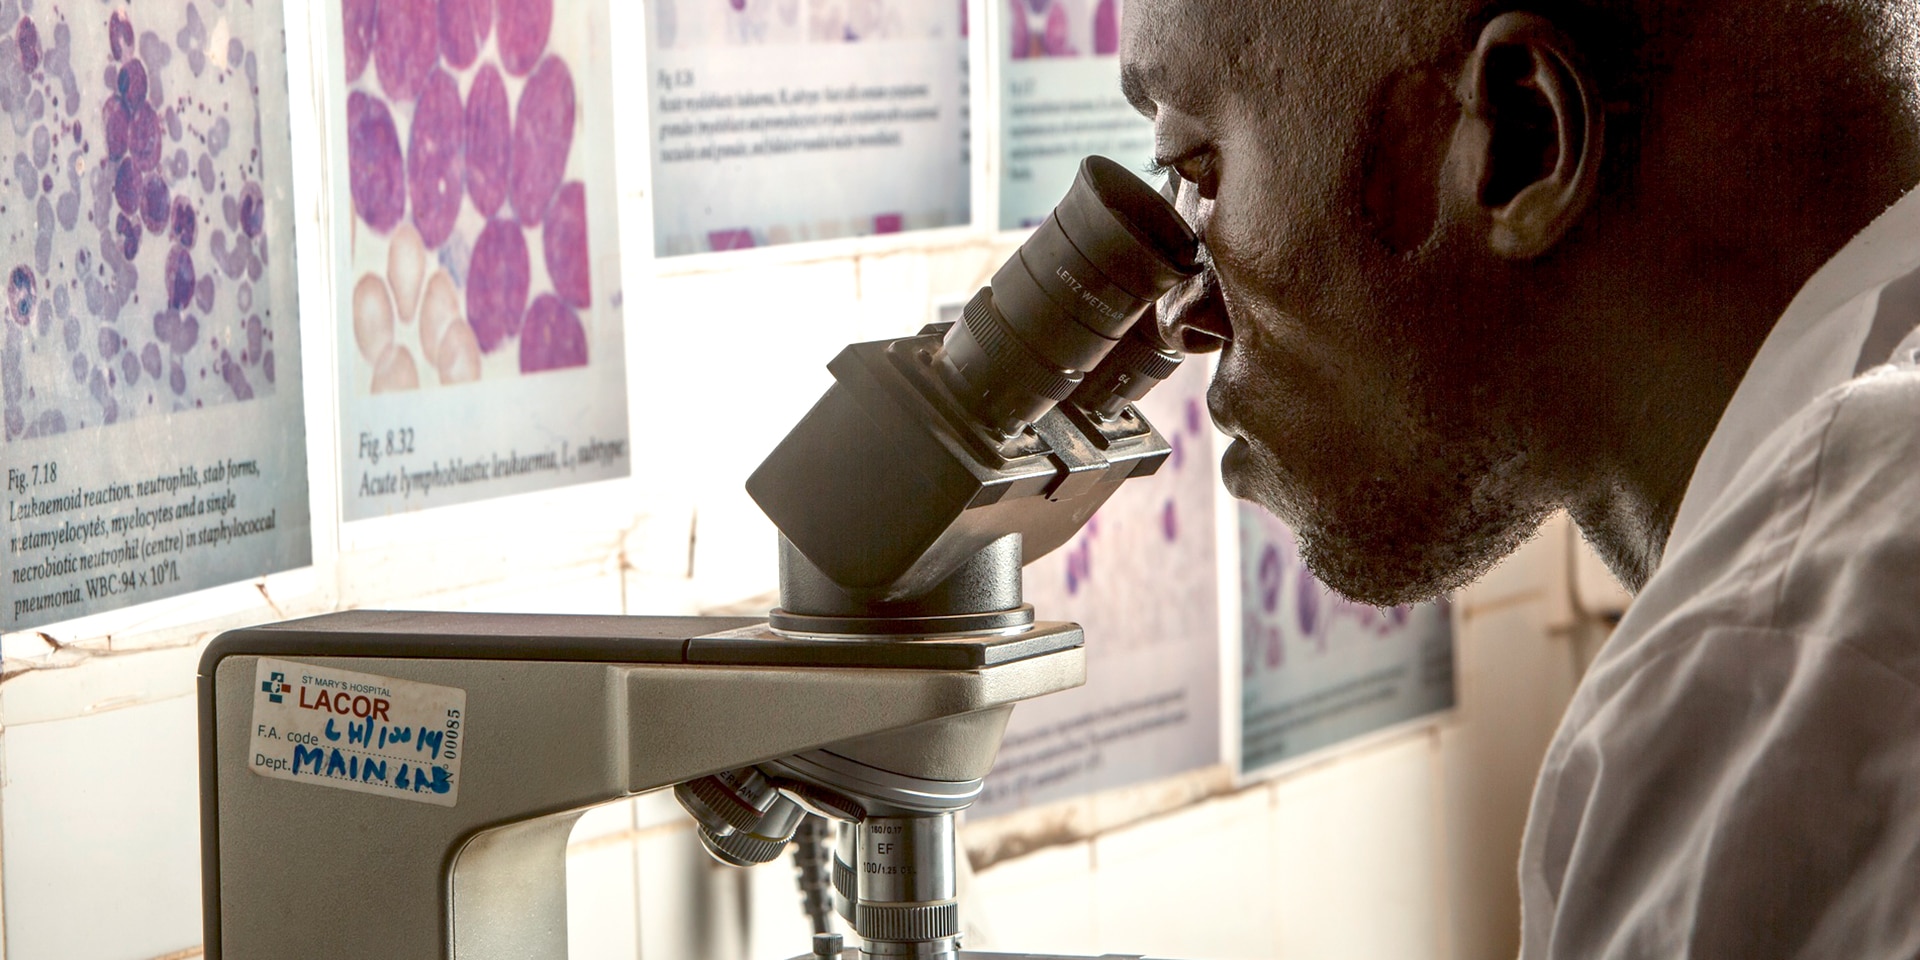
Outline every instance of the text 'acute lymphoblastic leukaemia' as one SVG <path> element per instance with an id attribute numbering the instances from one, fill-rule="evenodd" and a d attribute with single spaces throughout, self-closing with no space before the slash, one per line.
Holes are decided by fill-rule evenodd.
<path id="1" fill-rule="evenodd" d="M 582 313 L 591 309 L 587 186 L 567 176 L 576 132 L 576 86 L 564 44 L 555 41 L 555 0 L 337 0 L 343 4 L 347 144 L 356 264 L 371 263 L 354 281 L 350 304 L 355 344 L 371 375 L 362 382 L 374 393 L 413 389 L 427 381 L 422 366 L 444 384 L 474 381 L 497 371 L 527 373 L 585 366 L 590 354 Z M 517 356 L 517 364 L 487 362 L 502 355 Z"/>
<path id="2" fill-rule="evenodd" d="M 257 16 L 240 0 L 132 5 L 98 0 L 0 0 L 0 270 L 4 270 L 0 380 L 4 385 L 4 436 L 9 442 L 251 399 L 273 391 L 275 305 L 266 293 L 270 261 L 262 170 L 261 61 L 247 39 L 259 34 Z"/>

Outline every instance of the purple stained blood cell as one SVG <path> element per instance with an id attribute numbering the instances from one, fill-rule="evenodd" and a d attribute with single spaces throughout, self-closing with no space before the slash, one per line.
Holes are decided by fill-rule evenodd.
<path id="1" fill-rule="evenodd" d="M 508 96 L 501 76 L 492 64 L 485 64 L 476 74 L 470 87 L 466 109 L 466 138 L 465 161 L 468 193 L 476 210 L 484 217 L 491 218 L 505 200 L 511 165 L 512 121 Z"/>
<path id="2" fill-rule="evenodd" d="M 406 209 L 406 190 L 405 171 L 394 121 L 385 103 L 362 92 L 354 91 L 348 99 L 348 144 L 350 191 L 356 212 L 376 232 L 385 234 L 398 224 Z"/>
<path id="3" fill-rule="evenodd" d="M 538 298 L 528 310 L 520 341 L 519 368 L 525 373 L 585 366 L 588 361 L 588 347 L 584 329 L 575 311 L 555 296 L 548 294 Z"/>
<path id="4" fill-rule="evenodd" d="M 124 64 L 118 71 L 116 81 L 116 90 L 131 110 L 136 108 L 147 100 L 148 78 L 143 62 L 135 58 Z"/>
<path id="5" fill-rule="evenodd" d="M 217 119 L 207 134 L 206 143 L 212 155 L 216 157 L 223 153 L 230 140 L 231 126 L 224 116 Z"/>
<path id="6" fill-rule="evenodd" d="M 173 241 L 182 247 L 190 251 L 194 248 L 197 235 L 198 222 L 193 205 L 187 197 L 183 195 L 174 197 L 171 208 L 169 234 Z"/>
<path id="7" fill-rule="evenodd" d="M 243 281 L 238 286 L 236 293 L 236 303 L 239 309 L 244 312 L 251 310 L 253 297 L 251 284 Z M 257 317 L 252 320 L 257 324 Z M 253 351 L 257 357 L 258 351 Z"/>
<path id="8" fill-rule="evenodd" d="M 149 342 L 142 350 L 140 356 L 140 362 L 142 367 L 150 377 L 158 378 L 162 371 L 162 354 L 158 344 Z"/>
<path id="9" fill-rule="evenodd" d="M 233 67 L 242 63 L 246 51 L 242 42 L 236 37 L 231 37 L 228 42 L 226 53 L 228 67 Z"/>
<path id="10" fill-rule="evenodd" d="M 1165 540 L 1170 543 L 1178 541 L 1180 531 L 1177 507 L 1173 500 L 1169 499 L 1164 505 L 1161 518 L 1162 533 Z"/>
<path id="11" fill-rule="evenodd" d="M 512 76 L 523 76 L 536 65 L 545 52 L 551 26 L 553 11 L 553 0 L 497 0 L 497 44 L 502 66 Z"/>
<path id="12" fill-rule="evenodd" d="M 215 171 L 210 157 L 204 151 L 199 155 L 195 173 L 204 193 L 213 193 L 215 185 Z"/>
<path id="13" fill-rule="evenodd" d="M 267 350 L 262 359 L 262 371 L 265 377 L 266 381 L 270 384 L 275 382 L 275 363 L 273 351 Z"/>
<path id="14" fill-rule="evenodd" d="M 134 50 L 134 33 L 128 12 L 124 10 L 116 10 L 110 16 L 108 25 L 111 54 L 115 61 L 121 60 Z"/>
<path id="15" fill-rule="evenodd" d="M 177 360 L 170 364 L 168 373 L 169 385 L 175 396 L 184 394 L 187 384 L 185 372 Z"/>
<path id="16" fill-rule="evenodd" d="M 120 352 L 123 342 L 117 331 L 110 327 L 103 326 L 99 330 L 97 337 L 97 346 L 99 355 L 104 359 L 111 359 Z"/>
<path id="17" fill-rule="evenodd" d="M 216 292 L 213 274 L 211 272 L 200 275 L 195 285 L 194 304 L 202 313 L 211 313 Z"/>
<path id="18" fill-rule="evenodd" d="M 103 127 L 105 134 L 105 145 L 110 158 L 117 159 L 126 154 L 129 146 L 131 123 L 131 115 L 123 101 L 113 97 L 108 97 L 103 106 Z"/>
<path id="19" fill-rule="evenodd" d="M 183 355 L 191 351 L 198 341 L 200 329 L 199 320 L 194 315 L 187 315 L 182 317 L 175 329 L 175 339 L 170 345 L 174 353 Z"/>
<path id="20" fill-rule="evenodd" d="M 76 354 L 72 359 L 71 367 L 75 382 L 84 383 L 87 379 L 91 369 L 89 361 L 84 355 Z"/>
<path id="21" fill-rule="evenodd" d="M 245 329 L 248 344 L 247 355 L 256 359 L 260 357 L 264 343 L 264 328 L 259 317 L 255 315 L 248 318 Z"/>
<path id="22" fill-rule="evenodd" d="M 542 222 L 547 206 L 565 174 L 575 120 L 575 92 L 569 70 L 558 57 L 549 57 L 540 64 L 523 88 L 515 114 L 510 179 L 510 199 L 522 223 L 530 226 Z"/>
<path id="23" fill-rule="evenodd" d="M 69 317 L 64 323 L 62 329 L 62 339 L 68 352 L 76 352 L 79 348 L 81 333 L 81 328 L 77 319 Z"/>
<path id="24" fill-rule="evenodd" d="M 229 229 L 238 229 L 238 203 L 232 195 L 227 195 L 222 198 L 222 212 Z"/>
<path id="25" fill-rule="evenodd" d="M 129 157 L 120 161 L 115 177 L 113 195 L 121 211 L 127 214 L 135 214 L 138 208 L 143 181 L 135 162 Z"/>
<path id="26" fill-rule="evenodd" d="M 36 25 L 30 17 L 22 17 L 18 24 L 15 32 L 20 64 L 25 73 L 32 74 L 38 70 L 41 62 L 41 47 Z"/>
<path id="27" fill-rule="evenodd" d="M 437 249 L 451 233 L 464 196 L 465 178 L 463 154 L 464 114 L 457 82 L 445 71 L 435 70 L 424 86 L 412 118 L 407 152 L 408 192 L 412 201 L 413 221 L 427 249 Z"/>
<path id="28" fill-rule="evenodd" d="M 179 111 L 172 107 L 168 107 L 164 113 L 164 117 L 169 139 L 177 144 L 185 134 Z M 183 170 L 186 162 L 184 151 L 176 153 L 179 158 L 177 162 Z"/>
<path id="29" fill-rule="evenodd" d="M 202 74 L 206 65 L 208 36 L 205 24 L 200 15 L 196 5 L 190 2 L 186 5 L 187 15 L 187 23 L 177 32 L 175 44 L 186 57 L 189 68 L 196 78 Z"/>
<path id="30" fill-rule="evenodd" d="M 138 255 L 143 234 L 140 225 L 136 224 L 126 214 L 118 214 L 116 218 L 115 229 L 121 240 L 120 252 L 125 260 L 132 261 Z"/>
<path id="31" fill-rule="evenodd" d="M 449 66 L 456 70 L 465 70 L 477 57 L 489 24 L 480 20 L 483 12 L 490 21 L 490 7 L 482 11 L 480 3 L 475 0 L 438 0 L 438 26 L 441 55 Z"/>
<path id="32" fill-rule="evenodd" d="M 1304 567 L 1299 570 L 1297 578 L 1296 607 L 1296 617 L 1301 634 L 1306 637 L 1313 637 L 1320 624 L 1321 587 Z"/>
<path id="33" fill-rule="evenodd" d="M 378 0 L 343 0 L 343 17 L 346 70 L 346 79 L 350 83 L 356 80 L 364 71 L 372 52 Z"/>
<path id="34" fill-rule="evenodd" d="M 1260 561 L 1258 577 L 1261 606 L 1266 614 L 1271 615 L 1277 612 L 1283 583 L 1282 561 L 1277 547 L 1270 544 L 1264 548 Z"/>
<path id="35" fill-rule="evenodd" d="M 196 279 L 191 254 L 176 244 L 168 253 L 165 276 L 167 287 L 169 309 L 178 310 L 186 308 L 192 300 Z"/>
<path id="36" fill-rule="evenodd" d="M 1200 433 L 1206 421 L 1200 400 L 1196 398 L 1191 398 L 1186 401 L 1185 410 L 1186 428 L 1188 432 L 1196 435 Z"/>
<path id="37" fill-rule="evenodd" d="M 264 197 L 260 185 L 256 182 L 249 181 L 243 188 L 237 212 L 239 228 L 243 234 L 249 237 L 258 237 L 264 228 Z"/>
<path id="38" fill-rule="evenodd" d="M 17 266 L 10 271 L 8 285 L 8 302 L 9 312 L 17 325 L 24 326 L 29 325 L 34 314 L 37 298 L 34 272 L 31 267 L 23 264 Z"/>
<path id="39" fill-rule="evenodd" d="M 148 177 L 143 188 L 141 199 L 141 216 L 144 224 L 148 231 L 158 233 L 167 229 L 172 208 L 170 192 L 165 181 L 161 176 L 154 175 Z"/>
<path id="40" fill-rule="evenodd" d="M 380 86 L 390 101 L 403 102 L 414 100 L 438 60 L 437 19 L 433 0 L 380 0 L 375 11 L 373 59 Z"/>
<path id="41" fill-rule="evenodd" d="M 519 334 L 527 301 L 530 281 L 529 255 L 522 230 L 512 221 L 497 219 L 486 224 L 475 245 L 467 288 L 468 318 L 483 353 L 492 353 L 508 338 Z"/>
<path id="42" fill-rule="evenodd" d="M 152 324 L 153 335 L 161 342 L 170 345 L 178 339 L 181 316 L 175 311 L 169 310 L 155 314 Z"/>
<path id="43" fill-rule="evenodd" d="M 150 105 L 143 103 L 133 110 L 128 140 L 128 156 L 135 161 L 143 172 L 150 171 L 158 166 L 163 148 L 161 124 L 158 114 Z"/>
<path id="44" fill-rule="evenodd" d="M 1119 49 L 1119 17 L 1117 0 L 1100 0 L 1094 15 L 1094 51 L 1096 55 L 1105 56 L 1116 54 Z"/>
<path id="45" fill-rule="evenodd" d="M 591 306 L 590 260 L 586 202 L 584 185 L 577 180 L 562 185 L 548 211 L 541 233 L 545 263 L 556 293 L 571 306 L 583 310 Z"/>
<path id="46" fill-rule="evenodd" d="M 133 386 L 138 383 L 142 367 L 141 358 L 134 352 L 130 350 L 120 355 L 120 372 L 121 380 L 129 387 Z"/>

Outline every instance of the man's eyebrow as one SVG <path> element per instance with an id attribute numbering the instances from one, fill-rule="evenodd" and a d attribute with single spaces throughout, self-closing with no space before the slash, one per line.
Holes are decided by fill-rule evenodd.
<path id="1" fill-rule="evenodd" d="M 1123 95 L 1135 109 L 1149 119 L 1153 119 L 1157 113 L 1157 107 L 1152 97 L 1147 93 L 1145 72 L 1136 63 L 1129 61 L 1121 65 L 1120 85 Z"/>

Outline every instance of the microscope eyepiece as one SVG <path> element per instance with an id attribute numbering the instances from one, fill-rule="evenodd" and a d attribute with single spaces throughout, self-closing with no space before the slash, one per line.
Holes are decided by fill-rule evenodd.
<path id="1" fill-rule="evenodd" d="M 1158 298 L 1199 271 L 1197 238 L 1172 205 L 1157 191 L 1113 161 L 1097 156 L 1083 160 L 1073 188 L 1046 220 L 966 307 L 962 320 L 951 328 L 938 354 L 938 366 L 950 389 L 972 415 L 1004 436 L 1011 436 L 1072 395 Z"/>

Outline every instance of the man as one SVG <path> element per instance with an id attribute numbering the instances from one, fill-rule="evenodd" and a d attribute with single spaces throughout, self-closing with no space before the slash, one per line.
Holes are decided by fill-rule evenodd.
<path id="1" fill-rule="evenodd" d="M 1549 512 L 1565 508 L 1638 600 L 1584 681 L 1545 761 L 1522 854 L 1524 957 L 1920 957 L 1920 371 L 1920 148 L 1920 1 L 1872 0 L 1133 0 L 1122 53 L 1125 92 L 1154 122 L 1159 160 L 1177 176 L 1178 205 L 1204 239 L 1209 270 L 1160 304 L 1163 331 L 1190 351 L 1224 347 L 1210 401 L 1218 424 L 1237 438 L 1223 461 L 1229 487 L 1291 523 L 1313 570 L 1344 595 L 1383 605 L 1430 597 L 1469 582 L 1526 539 Z"/>

